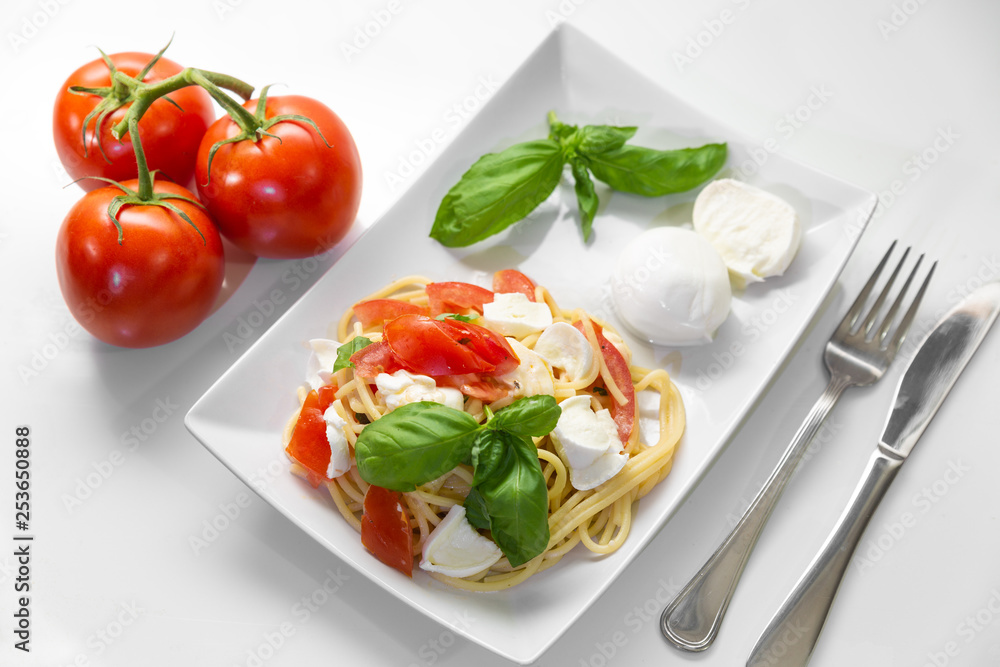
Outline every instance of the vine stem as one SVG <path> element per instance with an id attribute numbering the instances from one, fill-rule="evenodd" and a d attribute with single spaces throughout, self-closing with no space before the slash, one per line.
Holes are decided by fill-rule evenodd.
<path id="1" fill-rule="evenodd" d="M 244 99 L 249 99 L 255 88 L 241 80 L 225 74 L 192 68 L 186 68 L 177 74 L 154 84 L 146 84 L 117 71 L 112 74 L 113 84 L 127 87 L 133 94 L 135 100 L 124 118 L 112 128 L 112 134 L 120 139 L 129 128 L 133 117 L 137 120 L 142 117 L 155 100 L 182 88 L 195 85 L 205 88 L 219 104 L 232 114 L 237 108 L 243 111 L 252 119 L 252 115 L 219 89 L 223 88 L 232 91 Z"/>
<path id="2" fill-rule="evenodd" d="M 129 132 L 137 165 L 138 177 L 138 195 L 141 200 L 149 200 L 153 198 L 153 184 L 139 136 L 138 127 L 138 116 L 129 115 L 128 120 Z"/>

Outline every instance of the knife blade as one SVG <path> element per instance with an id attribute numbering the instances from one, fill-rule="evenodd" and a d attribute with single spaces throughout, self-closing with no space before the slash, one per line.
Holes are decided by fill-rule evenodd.
<path id="1" fill-rule="evenodd" d="M 899 383 L 893 408 L 887 419 L 880 442 L 903 458 L 907 456 L 941 405 L 960 374 L 978 347 L 1000 312 L 1000 282 L 992 282 L 978 288 L 947 313 L 936 325 L 920 346 Z"/>
<path id="2" fill-rule="evenodd" d="M 747 667 L 801 667 L 807 664 L 826 620 L 843 577 L 870 519 L 893 479 L 1000 313 L 1000 280 L 982 286 L 967 296 L 940 319 L 917 349 L 897 387 L 893 404 L 877 446 L 848 505 L 821 549 L 759 638 L 747 662 Z"/>

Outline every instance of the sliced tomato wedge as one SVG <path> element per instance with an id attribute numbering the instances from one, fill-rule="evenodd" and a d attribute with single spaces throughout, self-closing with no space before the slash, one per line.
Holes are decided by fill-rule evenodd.
<path id="1" fill-rule="evenodd" d="M 620 352 L 603 334 L 602 327 L 596 323 L 592 323 L 601 349 L 603 358 L 612 378 L 626 398 L 625 404 L 620 404 L 612 397 L 609 408 L 610 413 L 618 428 L 619 436 L 623 444 L 627 443 L 634 427 L 637 407 L 634 388 L 628 363 Z M 573 324 L 579 331 L 584 332 L 582 321 L 578 321 Z"/>
<path id="2" fill-rule="evenodd" d="M 519 365 L 519 359 L 502 336 L 481 326 L 452 319 L 439 320 L 419 315 L 403 315 L 387 323 L 384 328 L 385 342 L 402 365 L 413 372 L 434 377 L 472 373 L 501 374 L 511 371 Z"/>
<path id="3" fill-rule="evenodd" d="M 419 305 L 396 299 L 373 299 L 360 302 L 354 305 L 353 310 L 355 315 L 363 327 L 367 328 L 374 325 L 379 324 L 405 314 L 428 314 L 428 309 Z"/>
<path id="4" fill-rule="evenodd" d="M 430 313 L 432 317 L 445 313 L 464 313 L 472 309 L 481 315 L 483 311 L 483 304 L 492 302 L 495 294 L 489 290 L 470 283 L 452 281 L 450 282 L 435 282 L 427 284 L 426 291 L 429 299 Z"/>
<path id="5" fill-rule="evenodd" d="M 513 269 L 506 269 L 495 272 L 492 285 L 494 293 L 520 293 L 525 295 L 529 301 L 535 302 L 535 285 L 533 281 L 520 271 Z"/>
<path id="6" fill-rule="evenodd" d="M 349 358 L 355 368 L 355 376 L 371 379 L 376 377 L 380 373 L 392 373 L 405 368 L 384 340 L 370 344 L 355 353 Z"/>
<path id="7" fill-rule="evenodd" d="M 412 532 L 398 492 L 372 485 L 367 491 L 363 503 L 363 515 L 361 519 L 361 539 L 364 546 L 382 562 L 412 578 L 413 560 L 414 556 Z"/>
<path id="8" fill-rule="evenodd" d="M 322 482 L 329 479 L 326 475 L 331 457 L 331 448 L 326 433 L 326 423 L 322 415 L 332 403 L 337 388 L 332 385 L 327 385 L 315 390 L 310 391 L 303 404 L 289 443 L 286 447 L 286 453 L 295 461 L 306 470 L 309 483 L 315 488 Z"/>
<path id="9" fill-rule="evenodd" d="M 439 386 L 445 386 L 457 389 L 470 398 L 477 398 L 486 403 L 491 403 L 509 395 L 512 388 L 494 377 L 486 375 L 472 374 L 455 375 L 443 376 L 436 378 Z"/>

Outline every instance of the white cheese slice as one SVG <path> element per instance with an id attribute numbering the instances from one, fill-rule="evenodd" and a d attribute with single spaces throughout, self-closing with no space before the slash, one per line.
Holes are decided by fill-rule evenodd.
<path id="1" fill-rule="evenodd" d="M 720 254 L 729 269 L 747 282 L 758 282 L 768 277 L 782 275 L 796 254 L 800 245 L 802 232 L 796 211 L 788 202 L 764 190 L 734 179 L 719 179 L 708 184 L 696 198 L 692 215 L 694 230 L 706 238 Z"/>
<path id="2" fill-rule="evenodd" d="M 570 324 L 563 322 L 556 322 L 545 328 L 534 345 L 533 351 L 553 367 L 562 369 L 566 380 L 571 382 L 588 376 L 592 371 L 595 363 L 595 359 L 591 345 L 583 333 Z"/>
<path id="3" fill-rule="evenodd" d="M 661 396 L 660 392 L 653 389 L 645 389 L 636 393 L 636 400 L 638 412 L 639 441 L 647 447 L 657 445 L 661 437 L 660 420 L 660 406 Z"/>
<path id="4" fill-rule="evenodd" d="M 497 377 L 497 379 L 513 387 L 512 396 L 516 398 L 537 395 L 554 395 L 554 386 L 552 374 L 545 362 L 540 356 L 513 338 L 506 338 L 508 342 L 520 361 L 519 366 L 511 372 Z"/>
<path id="5" fill-rule="evenodd" d="M 326 474 L 328 479 L 333 479 L 349 471 L 351 467 L 351 461 L 349 444 L 344 429 L 348 423 L 335 411 L 335 405 L 332 405 L 325 410 L 323 417 L 326 424 L 326 433 L 331 449 L 331 457 Z"/>
<path id="6" fill-rule="evenodd" d="M 311 389 L 315 390 L 330 383 L 332 376 L 332 370 L 337 358 L 337 350 L 341 344 L 337 341 L 326 339 L 311 339 L 309 343 L 312 353 L 307 361 L 306 380 Z"/>
<path id="7" fill-rule="evenodd" d="M 577 395 L 559 403 L 562 410 L 556 426 L 550 434 L 557 452 L 569 469 L 571 486 L 579 490 L 592 489 L 615 476 L 624 467 L 629 455 L 623 451 L 616 424 L 606 408 L 596 412 L 590 407 L 591 399 L 589 395 Z"/>
<path id="8" fill-rule="evenodd" d="M 459 410 L 464 409 L 464 397 L 459 390 L 447 387 L 438 387 L 433 377 L 411 373 L 405 370 L 399 370 L 392 374 L 380 373 L 375 380 L 378 392 L 390 412 L 405 404 L 426 401 L 440 403 Z"/>
<path id="9" fill-rule="evenodd" d="M 540 331 L 552 323 L 552 316 L 548 304 L 530 301 L 523 293 L 497 293 L 492 302 L 483 305 L 483 323 L 486 327 L 503 335 L 521 338 Z"/>
<path id="10" fill-rule="evenodd" d="M 422 558 L 418 566 L 427 571 L 434 572 L 454 577 L 466 577 L 479 573 L 496 563 L 502 556 L 502 552 L 494 542 L 480 534 L 467 520 L 465 507 L 455 504 L 447 514 L 428 536 L 422 549 Z"/>

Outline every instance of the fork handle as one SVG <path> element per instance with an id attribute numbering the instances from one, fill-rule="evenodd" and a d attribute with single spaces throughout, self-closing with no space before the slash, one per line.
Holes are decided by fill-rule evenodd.
<path id="1" fill-rule="evenodd" d="M 871 457 L 861 480 L 850 501 L 824 545 L 761 636 L 751 653 L 746 667 L 804 667 L 808 662 L 829 612 L 843 577 L 871 517 L 903 462 L 901 458 L 879 447 Z"/>
<path id="2" fill-rule="evenodd" d="M 763 528 L 787 483 L 805 451 L 845 388 L 852 384 L 848 379 L 834 374 L 825 389 L 799 428 L 774 471 L 732 531 L 699 571 L 665 609 L 661 617 L 661 631 L 669 642 L 680 649 L 694 652 L 705 650 L 714 641 L 746 564 Z"/>

